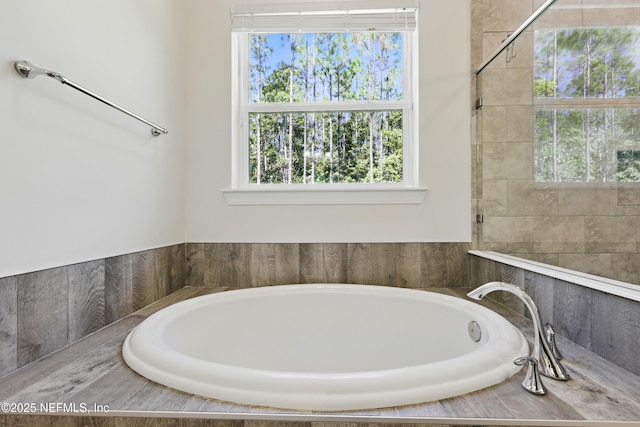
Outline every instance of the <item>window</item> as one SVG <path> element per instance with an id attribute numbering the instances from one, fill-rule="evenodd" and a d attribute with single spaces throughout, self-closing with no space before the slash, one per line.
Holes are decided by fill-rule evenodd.
<path id="1" fill-rule="evenodd" d="M 538 182 L 640 182 L 638 153 L 640 149 L 640 110 L 637 106 L 640 93 L 640 27 L 630 26 L 610 26 L 595 28 L 560 28 L 535 31 L 534 97 L 535 115 L 535 177 Z"/>
<path id="2" fill-rule="evenodd" d="M 224 192 L 229 203 L 420 203 L 426 189 L 417 187 L 417 145 L 415 67 L 417 63 L 414 35 L 416 28 L 416 7 L 398 7 L 398 1 L 351 1 L 342 2 L 305 2 L 236 6 L 232 15 L 234 70 L 233 140 L 234 145 L 233 188 Z"/>

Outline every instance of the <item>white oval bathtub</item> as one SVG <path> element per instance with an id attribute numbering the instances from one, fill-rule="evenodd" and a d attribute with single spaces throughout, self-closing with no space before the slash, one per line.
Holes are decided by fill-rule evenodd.
<path id="1" fill-rule="evenodd" d="M 522 368 L 513 364 L 514 359 L 528 354 L 528 344 L 520 332 L 504 318 L 489 309 L 463 299 L 426 291 L 367 285 L 318 284 L 276 286 L 229 291 L 198 297 L 172 305 L 150 316 L 132 331 L 123 345 L 123 358 L 134 371 L 158 383 L 191 393 L 237 403 L 305 410 L 348 410 L 396 406 L 442 399 L 481 389 L 501 382 Z M 468 329 L 471 321 L 477 322 L 482 332 L 478 343 L 472 339 Z"/>

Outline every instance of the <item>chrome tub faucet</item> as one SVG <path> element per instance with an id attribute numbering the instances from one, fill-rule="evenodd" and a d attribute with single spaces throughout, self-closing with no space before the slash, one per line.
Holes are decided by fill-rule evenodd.
<path id="1" fill-rule="evenodd" d="M 469 292 L 467 296 L 478 301 L 488 294 L 494 291 L 505 291 L 513 294 L 520 298 L 528 309 L 532 317 L 534 328 L 534 344 L 530 357 L 516 359 L 515 363 L 519 365 L 528 364 L 528 373 L 522 384 L 524 388 L 535 394 L 545 394 L 546 390 L 539 379 L 538 372 L 542 375 L 553 379 L 565 381 L 570 378 L 560 361 L 561 356 L 555 344 L 555 334 L 549 324 L 543 329 L 539 311 L 531 297 L 518 287 L 512 284 L 503 282 L 489 282 Z"/>

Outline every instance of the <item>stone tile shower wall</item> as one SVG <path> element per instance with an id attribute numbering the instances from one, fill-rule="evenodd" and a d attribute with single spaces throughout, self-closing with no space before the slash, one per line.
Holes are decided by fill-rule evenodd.
<path id="1" fill-rule="evenodd" d="M 296 283 L 359 283 L 417 288 L 470 286 L 469 243 L 280 244 L 218 243 L 187 243 L 8 277 L 0 278 L 0 377 L 6 375 L 146 306 L 186 285 L 237 288 Z"/>
<path id="2" fill-rule="evenodd" d="M 539 183 L 534 181 L 533 88 L 533 33 L 529 29 L 517 39 L 513 48 L 502 54 L 481 73 L 478 82 L 482 92 L 483 106 L 476 114 L 478 133 L 474 145 L 479 155 L 474 176 L 477 180 L 475 200 L 476 209 L 484 215 L 484 223 L 479 225 L 475 235 L 478 249 L 496 251 L 640 285 L 640 185 L 608 183 Z M 484 0 L 473 3 L 472 32 L 480 37 L 472 40 L 473 63 L 477 65 L 500 45 L 502 41 L 542 4 L 542 0 Z M 536 23 L 536 27 L 607 25 L 614 23 L 637 25 L 639 9 L 558 9 L 554 6 Z M 582 0 L 571 0 L 571 4 L 581 6 Z M 559 0 L 556 5 L 566 5 L 568 0 Z"/>
<path id="3" fill-rule="evenodd" d="M 7 374 L 55 351 L 183 287 L 184 244 L 172 246 L 13 276 L 0 279 L 0 376 Z"/>

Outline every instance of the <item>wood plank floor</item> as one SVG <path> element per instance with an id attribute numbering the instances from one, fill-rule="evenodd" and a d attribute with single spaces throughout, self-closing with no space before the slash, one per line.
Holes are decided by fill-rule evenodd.
<path id="1" fill-rule="evenodd" d="M 0 379 L 0 400 L 14 405 L 0 411 L 0 427 L 19 425 L 88 425 L 96 426 L 145 425 L 204 425 L 237 426 L 288 425 L 305 426 L 367 424 L 376 426 L 397 423 L 448 425 L 609 425 L 613 423 L 640 426 L 640 378 L 559 337 L 559 344 L 565 357 L 563 362 L 572 376 L 572 381 L 562 382 L 542 379 L 549 390 L 548 396 L 536 397 L 521 390 L 520 383 L 524 374 L 520 373 L 499 385 L 480 391 L 440 401 L 402 407 L 334 413 L 295 411 L 241 405 L 209 399 L 181 392 L 153 383 L 130 370 L 121 358 L 121 346 L 129 331 L 152 313 L 175 302 L 224 289 L 187 287 L 65 348 Z M 481 303 L 506 317 L 530 338 L 532 329 L 529 321 L 499 304 L 488 300 Z M 463 289 L 439 289 L 435 291 L 461 296 L 465 293 Z M 34 407 L 40 416 L 30 413 Z"/>

